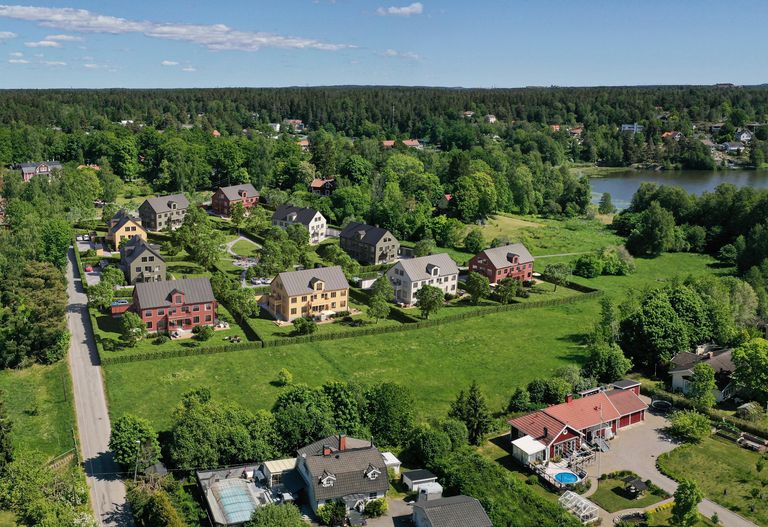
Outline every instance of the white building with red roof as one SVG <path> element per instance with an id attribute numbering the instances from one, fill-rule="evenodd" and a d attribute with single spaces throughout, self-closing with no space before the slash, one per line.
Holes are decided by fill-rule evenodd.
<path id="1" fill-rule="evenodd" d="M 550 406 L 541 410 L 509 420 L 514 457 L 524 465 L 538 461 L 546 461 L 554 457 L 566 457 L 582 448 L 582 445 L 613 438 L 621 429 L 644 421 L 648 405 L 639 398 L 639 383 L 635 381 L 617 381 L 610 390 L 600 391 L 575 399 L 569 395 L 564 403 Z"/>

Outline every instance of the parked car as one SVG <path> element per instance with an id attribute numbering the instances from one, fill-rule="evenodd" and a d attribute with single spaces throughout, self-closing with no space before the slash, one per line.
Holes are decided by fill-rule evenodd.
<path id="1" fill-rule="evenodd" d="M 90 241 L 90 235 L 86 234 L 82 236 L 83 241 Z"/>
<path id="2" fill-rule="evenodd" d="M 89 265 L 84 268 L 85 272 L 93 272 L 93 267 Z"/>
<path id="3" fill-rule="evenodd" d="M 76 241 L 84 241 L 82 235 L 77 235 L 76 237 Z"/>

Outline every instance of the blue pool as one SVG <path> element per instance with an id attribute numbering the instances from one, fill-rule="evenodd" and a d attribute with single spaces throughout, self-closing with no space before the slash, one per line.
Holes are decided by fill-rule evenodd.
<path id="1" fill-rule="evenodd" d="M 575 474 L 571 472 L 560 472 L 554 476 L 557 481 L 564 484 L 573 484 L 578 482 L 580 478 Z"/>

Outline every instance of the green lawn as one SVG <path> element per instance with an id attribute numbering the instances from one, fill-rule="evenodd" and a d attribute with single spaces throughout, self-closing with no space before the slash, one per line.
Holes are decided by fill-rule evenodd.
<path id="1" fill-rule="evenodd" d="M 181 262 L 176 261 L 167 263 L 167 272 L 174 276 L 175 279 L 203 277 L 210 277 L 211 274 L 206 269 L 199 265 L 190 261 L 183 261 Z"/>
<path id="2" fill-rule="evenodd" d="M 0 370 L 0 388 L 4 393 L 6 408 L 13 423 L 13 442 L 17 449 L 36 450 L 52 458 L 73 448 L 72 428 L 74 424 L 74 418 L 70 376 L 66 360 L 50 366 L 35 365 L 21 370 Z"/>
<path id="3" fill-rule="evenodd" d="M 476 379 L 487 396 L 493 411 L 504 407 L 512 390 L 536 377 L 548 377 L 556 367 L 584 361 L 583 337 L 596 320 L 599 312 L 599 299 L 591 299 L 580 303 L 499 313 L 418 330 L 241 352 L 114 365 L 105 368 L 112 413 L 118 415 L 131 410 L 150 419 L 162 430 L 170 424 L 170 411 L 186 390 L 208 385 L 216 396 L 236 401 L 251 408 L 270 408 L 280 390 L 270 384 L 280 369 L 286 366 L 294 375 L 295 381 L 317 386 L 329 380 L 344 380 L 365 382 L 396 381 L 411 387 L 416 399 L 416 408 L 421 417 L 443 415 L 459 389 Z M 638 260 L 638 273 L 627 277 L 602 277 L 584 282 L 619 298 L 624 298 L 627 289 L 661 285 L 674 275 L 709 272 L 710 257 L 687 254 L 672 254 L 653 260 Z M 153 387 L 154 396 L 148 399 L 145 387 L 149 382 Z"/>
<path id="4" fill-rule="evenodd" d="M 766 473 L 757 473 L 756 464 L 761 455 L 721 438 L 713 437 L 704 440 L 701 444 L 682 446 L 660 457 L 658 462 L 663 471 L 676 479 L 682 476 L 696 481 L 701 487 L 706 497 L 762 525 L 768 525 L 768 500 L 760 496 L 765 494 L 763 483 L 766 479 Z M 757 499 L 751 495 L 755 490 L 759 493 Z"/>
<path id="5" fill-rule="evenodd" d="M 228 344 L 224 337 L 239 336 L 243 342 L 247 341 L 246 334 L 238 324 L 233 322 L 229 329 L 216 331 L 213 337 L 209 341 L 199 342 L 196 338 L 171 341 L 161 344 L 155 344 L 153 334 L 141 341 L 134 348 L 119 348 L 114 351 L 105 351 L 106 356 L 115 356 L 132 355 L 156 351 L 165 351 L 193 346 L 208 347 Z M 94 308 L 89 308 L 96 316 L 96 326 L 93 331 L 103 340 L 113 340 L 119 346 L 121 341 L 120 318 L 113 318 L 109 315 L 100 314 Z M 219 315 L 229 314 L 223 306 L 218 306 Z"/>
<path id="6" fill-rule="evenodd" d="M 233 251 L 240 256 L 245 257 L 253 257 L 257 255 L 260 248 L 258 244 L 249 240 L 238 240 L 232 247 Z"/>
<path id="7" fill-rule="evenodd" d="M 668 527 L 673 526 L 671 514 L 671 509 L 664 509 L 664 510 L 652 513 L 651 512 L 649 520 L 646 525 L 649 527 Z M 692 527 L 715 527 L 715 524 L 705 517 L 701 517 Z"/>
<path id="8" fill-rule="evenodd" d="M 626 485 L 622 480 L 609 478 L 604 480 L 599 481 L 597 490 L 591 495 L 589 499 L 605 510 L 612 513 L 631 508 L 646 508 L 667 498 L 647 491 L 638 499 L 632 499 L 625 490 Z"/>

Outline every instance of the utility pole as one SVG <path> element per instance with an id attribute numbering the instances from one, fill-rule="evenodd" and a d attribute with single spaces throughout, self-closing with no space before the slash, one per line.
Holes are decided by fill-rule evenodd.
<path id="1" fill-rule="evenodd" d="M 139 459 L 139 455 L 141 448 L 141 442 L 140 440 L 136 440 L 137 447 L 136 454 L 134 472 L 134 483 L 136 483 L 137 479 L 137 474 Z"/>

